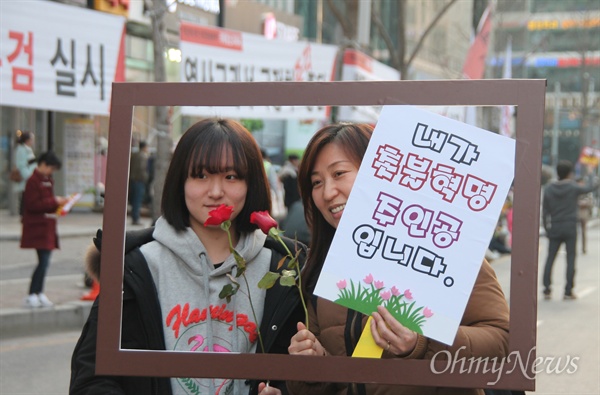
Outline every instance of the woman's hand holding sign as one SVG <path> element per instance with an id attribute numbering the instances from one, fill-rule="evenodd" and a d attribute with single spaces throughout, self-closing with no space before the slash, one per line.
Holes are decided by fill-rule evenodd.
<path id="1" fill-rule="evenodd" d="M 405 327 L 399 322 L 382 306 L 378 306 L 378 311 L 372 314 L 373 319 L 371 323 L 371 331 L 375 343 L 387 351 L 397 356 L 404 356 L 410 354 L 414 349 L 417 343 L 417 334 Z"/>

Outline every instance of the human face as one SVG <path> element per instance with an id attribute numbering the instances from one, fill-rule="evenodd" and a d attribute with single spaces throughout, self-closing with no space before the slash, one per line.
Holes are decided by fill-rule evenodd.
<path id="1" fill-rule="evenodd" d="M 314 167 L 311 173 L 312 194 L 312 198 L 317 208 L 321 213 L 326 221 L 333 227 L 337 229 L 357 174 L 360 164 L 355 163 L 347 154 L 342 147 L 335 143 L 330 143 L 322 148 L 316 159 Z"/>
<path id="2" fill-rule="evenodd" d="M 51 176 L 57 169 L 55 166 L 50 166 L 45 163 L 46 162 L 43 162 L 39 163 L 37 168 L 39 172 L 43 175 L 47 177 Z"/>
<path id="3" fill-rule="evenodd" d="M 242 210 L 245 203 L 247 192 L 247 182 L 239 178 L 233 168 L 233 159 L 231 155 L 223 155 L 223 160 L 221 168 L 227 170 L 222 172 L 212 174 L 204 170 L 202 174 L 195 178 L 188 176 L 184 188 L 184 192 L 186 205 L 190 213 L 190 224 L 193 230 L 198 234 L 208 229 L 203 226 L 209 216 L 209 212 L 224 204 L 228 206 L 233 206 L 233 212 L 230 219 L 233 221 Z M 219 229 L 219 227 L 213 227 Z"/>

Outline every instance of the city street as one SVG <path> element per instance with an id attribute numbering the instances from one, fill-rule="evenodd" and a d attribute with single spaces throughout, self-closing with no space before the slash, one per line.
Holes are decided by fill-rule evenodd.
<path id="1" fill-rule="evenodd" d="M 48 274 L 52 276 L 62 275 L 83 274 L 84 270 L 83 263 L 83 259 L 86 249 L 92 242 L 92 238 L 87 235 L 80 237 L 64 237 L 60 239 L 60 249 L 53 251 L 51 258 L 51 263 Z M 18 241 L 6 240 L 0 241 L 0 278 L 2 281 L 29 278 L 37 262 L 37 257 L 34 249 L 20 249 Z M 23 292 L 27 292 L 25 288 Z"/>
<path id="2" fill-rule="evenodd" d="M 543 371 L 537 377 L 535 394 L 600 395 L 600 304 L 599 295 L 600 227 L 589 229 L 589 250 L 586 255 L 578 254 L 575 290 L 580 299 L 574 301 L 562 301 L 565 267 L 565 255 L 563 249 L 559 252 L 553 273 L 554 295 L 551 301 L 540 300 L 538 311 L 538 328 L 537 357 L 544 357 Z M 69 331 L 41 336 L 10 338 L 0 341 L 0 395 L 34 394 L 45 395 L 67 393 L 70 370 L 70 357 L 80 332 Z M 89 241 L 89 236 L 63 239 L 63 250 L 54 254 L 48 286 L 52 286 L 52 277 L 72 276 L 74 281 L 81 281 L 80 276 L 82 272 L 81 259 L 83 252 Z M 22 281 L 25 287 L 34 261 L 31 251 L 20 251 L 16 241 L 1 241 L 2 261 L 0 268 L 0 285 L 7 281 Z M 492 263 L 500 281 L 507 293 L 510 267 L 510 257 L 502 257 Z M 539 270 L 541 274 L 546 254 L 546 241 L 543 237 L 540 241 Z M 47 294 L 53 295 L 50 287 Z"/>

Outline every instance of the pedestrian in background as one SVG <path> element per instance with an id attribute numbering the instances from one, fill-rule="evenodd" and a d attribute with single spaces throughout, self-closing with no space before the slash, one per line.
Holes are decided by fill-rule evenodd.
<path id="1" fill-rule="evenodd" d="M 591 193 L 580 195 L 578 202 L 578 217 L 581 233 L 581 239 L 582 253 L 586 255 L 587 249 L 587 222 L 591 219 L 593 212 L 593 197 Z M 577 181 L 582 186 L 584 182 L 584 178 L 579 177 Z"/>
<path id="2" fill-rule="evenodd" d="M 295 154 L 290 154 L 279 172 L 279 179 L 283 187 L 284 193 L 284 204 L 288 211 L 293 203 L 300 200 L 297 177 L 300 160 L 299 156 Z"/>
<path id="3" fill-rule="evenodd" d="M 310 247 L 310 232 L 307 224 L 305 218 L 304 206 L 301 200 L 296 201 L 288 208 L 286 217 L 281 223 L 281 227 L 285 232 L 286 237 L 288 237 L 297 240 Z"/>
<path id="4" fill-rule="evenodd" d="M 20 181 L 15 183 L 14 190 L 18 195 L 19 215 L 23 215 L 23 205 L 22 201 L 23 197 L 23 191 L 25 190 L 26 182 L 33 173 L 37 165 L 35 155 L 33 149 L 35 138 L 33 133 L 26 131 L 19 131 L 17 133 L 17 146 L 15 150 L 15 161 L 14 166 L 18 171 L 21 177 Z"/>
<path id="5" fill-rule="evenodd" d="M 578 214 L 578 202 L 579 196 L 593 191 L 599 187 L 598 182 L 593 180 L 593 166 L 588 166 L 588 174 L 587 185 L 580 185 L 573 178 L 573 164 L 566 160 L 561 160 L 557 165 L 558 180 L 549 185 L 545 189 L 543 197 L 542 218 L 543 224 L 548 240 L 548 253 L 543 275 L 544 297 L 547 300 L 551 299 L 551 283 L 552 269 L 556 256 L 561 244 L 565 243 L 567 260 L 566 281 L 564 296 L 564 300 L 573 300 L 577 297 L 573 292 L 574 285 Z"/>
<path id="6" fill-rule="evenodd" d="M 130 188 L 132 225 L 141 225 L 140 220 L 140 212 L 146 189 L 146 185 L 149 177 L 148 170 L 149 149 L 145 141 L 139 141 L 139 150 L 131 155 L 130 166 Z"/>
<path id="7" fill-rule="evenodd" d="M 265 149 L 260 150 L 262 157 L 263 163 L 269 184 L 272 204 L 270 212 L 271 214 L 276 220 L 280 221 L 285 218 L 287 211 L 284 202 L 284 191 L 274 166 L 269 155 Z"/>
<path id="8" fill-rule="evenodd" d="M 48 307 L 53 305 L 43 292 L 45 279 L 50 260 L 52 250 L 59 248 L 59 242 L 56 221 L 56 213 L 58 208 L 67 202 L 67 198 L 55 196 L 53 189 L 54 182 L 52 176 L 53 172 L 61 168 L 61 162 L 53 152 L 47 152 L 40 155 L 37 166 L 26 184 L 23 196 L 22 233 L 20 247 L 24 249 L 30 248 L 37 249 L 38 263 L 32 275 L 28 296 L 25 302 L 28 307 Z"/>

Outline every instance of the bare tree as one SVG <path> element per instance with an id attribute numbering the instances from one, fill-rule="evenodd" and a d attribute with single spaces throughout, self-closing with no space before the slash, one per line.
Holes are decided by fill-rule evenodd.
<path id="1" fill-rule="evenodd" d="M 386 29 L 381 19 L 377 14 L 377 9 L 372 6 L 371 15 L 371 20 L 375 27 L 377 32 L 384 42 L 389 52 L 392 66 L 400 72 L 400 79 L 407 79 L 410 67 L 415 58 L 422 47 L 425 40 L 439 21 L 448 10 L 458 0 L 448 0 L 429 23 L 426 28 L 420 36 L 414 48 L 409 55 L 407 54 L 406 25 L 406 0 L 397 0 L 398 19 L 397 42 L 397 47 L 394 43 L 390 34 Z M 346 14 L 342 13 L 333 0 L 327 0 L 327 3 L 332 13 L 339 22 L 345 37 L 351 42 L 355 42 L 356 38 L 356 31 L 358 12 L 357 0 L 345 0 Z"/>
<path id="2" fill-rule="evenodd" d="M 170 133 L 170 123 L 169 110 L 167 106 L 155 106 L 155 113 L 156 145 L 156 151 L 154 163 L 154 174 L 153 187 L 154 195 L 152 201 L 152 216 L 154 222 L 161 214 L 161 204 L 164 182 L 171 158 L 172 139 Z M 154 82 L 166 82 L 166 77 L 165 53 L 166 47 L 166 42 L 164 16 L 167 11 L 167 7 L 164 0 L 145 0 L 145 5 L 151 20 L 153 48 L 154 72 Z"/>

